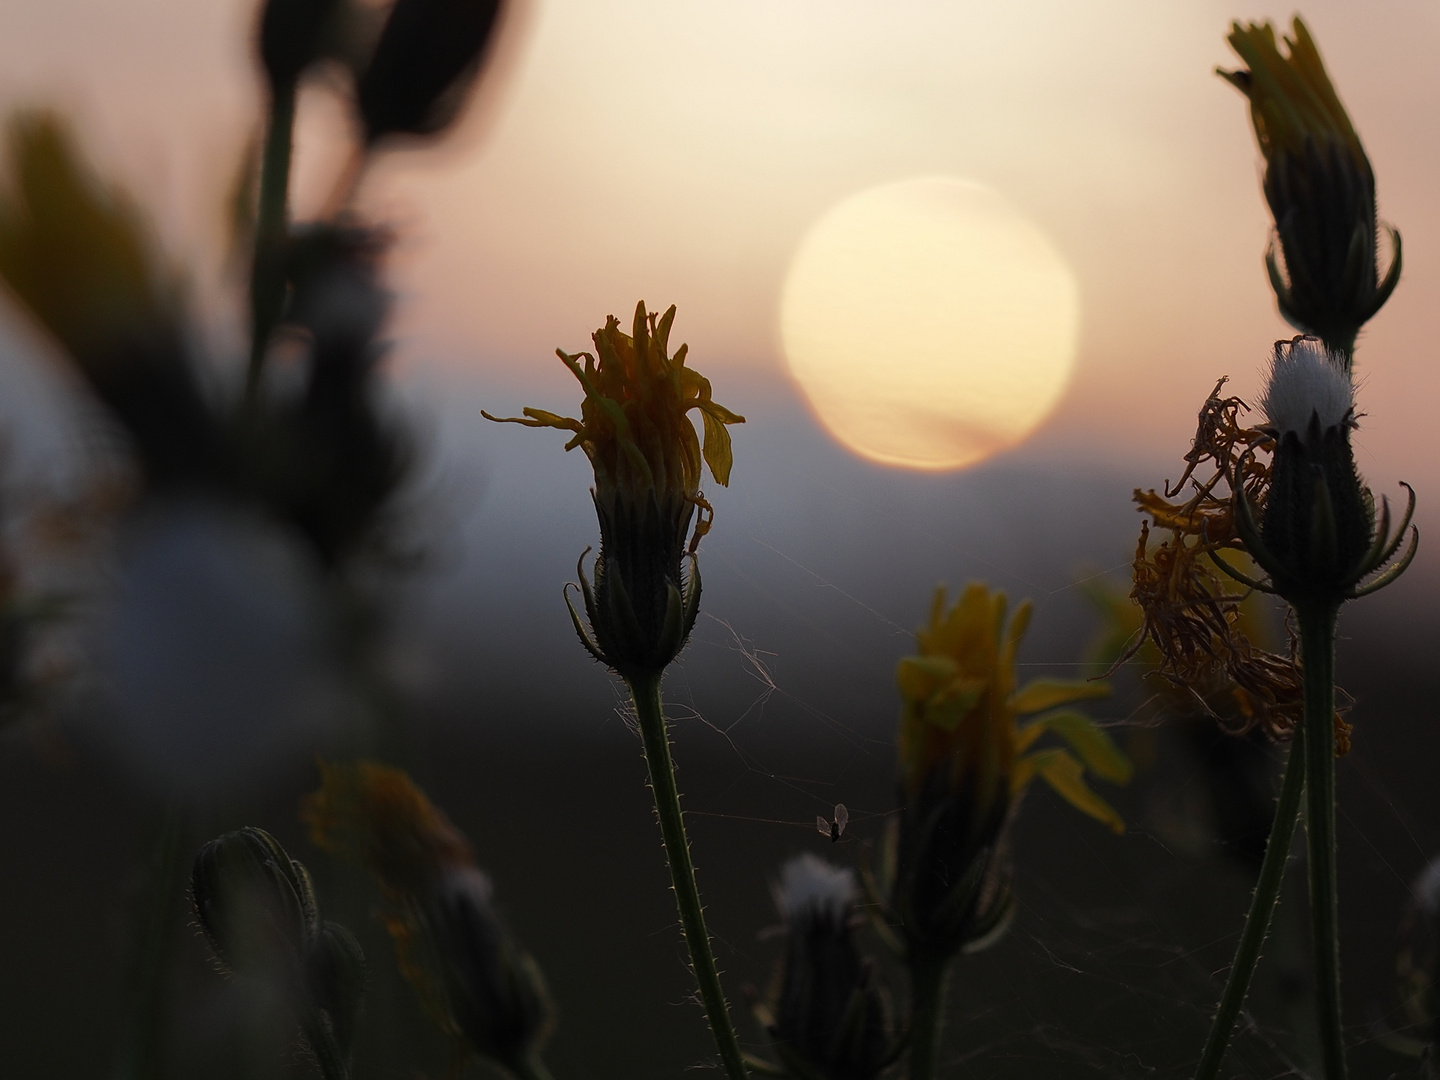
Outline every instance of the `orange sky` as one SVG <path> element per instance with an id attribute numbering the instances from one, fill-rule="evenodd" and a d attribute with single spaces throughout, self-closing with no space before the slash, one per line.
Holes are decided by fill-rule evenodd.
<path id="1" fill-rule="evenodd" d="M 1268 226 L 1243 99 L 1211 73 L 1231 59 L 1222 38 L 1231 16 L 1289 18 L 1291 8 L 1121 0 L 974 3 L 853 0 L 735 0 L 723 5 L 675 0 L 530 0 L 509 44 L 508 79 L 493 80 L 457 149 L 428 157 L 394 157 L 364 190 L 365 205 L 408 230 L 399 260 L 401 364 L 544 365 L 556 345 L 577 348 L 608 311 L 626 312 L 637 298 L 681 307 L 676 331 L 715 380 L 780 369 L 776 303 L 787 262 L 809 225 L 837 201 L 871 184 L 938 172 L 977 180 L 1001 192 L 1046 231 L 1077 272 L 1081 290 L 1081 342 L 1075 382 L 1031 452 L 1081 447 L 1103 454 L 1184 450 L 1198 403 L 1221 372 L 1251 392 L 1271 340 L 1284 334 L 1260 266 Z M 98 152 L 169 213 L 163 225 L 172 245 L 194 249 L 213 237 L 214 205 L 257 94 L 240 39 L 251 21 L 252 0 L 10 0 L 0 7 L 0 106 L 55 101 L 74 111 Z M 1399 291 L 1362 340 L 1360 464 L 1375 484 L 1440 478 L 1440 431 L 1428 413 L 1440 390 L 1426 318 L 1440 287 L 1440 216 L 1433 207 L 1440 143 L 1440 9 L 1420 0 L 1382 5 L 1310 4 L 1305 14 L 1376 166 L 1382 215 L 1404 233 L 1407 269 Z M 322 102 L 314 107 L 301 150 L 300 205 L 317 198 L 328 170 Z"/>

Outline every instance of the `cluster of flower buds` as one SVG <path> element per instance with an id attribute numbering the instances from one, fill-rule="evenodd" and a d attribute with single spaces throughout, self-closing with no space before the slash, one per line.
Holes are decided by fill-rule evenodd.
<path id="1" fill-rule="evenodd" d="M 551 1011 L 543 980 L 535 963 L 512 936 L 494 908 L 491 881 L 475 866 L 469 842 L 403 771 L 363 761 L 353 765 L 324 765 L 322 788 L 307 798 L 304 813 L 316 844 L 365 864 L 379 885 L 388 905 L 386 923 L 394 938 L 401 967 L 437 1024 L 476 1054 L 521 1075 L 533 1075 L 531 1064 L 548 1030 Z"/>
<path id="2" fill-rule="evenodd" d="M 918 633 L 919 654 L 900 661 L 897 676 L 904 705 L 899 738 L 900 810 L 894 824 L 881 876 L 891 919 L 898 927 L 910 957 L 945 960 L 961 950 L 982 948 L 1005 930 L 1012 907 L 1005 834 L 1015 806 L 1030 781 L 1038 775 L 1069 803 L 1119 832 L 1125 827 L 1118 814 L 1085 783 L 1085 770 L 1113 782 L 1126 783 L 1132 771 L 1128 760 L 1087 716 L 1065 706 L 1109 693 L 1105 684 L 1038 679 L 1016 688 L 1015 654 L 1029 620 L 1030 604 L 1022 604 L 1007 624 L 1005 596 L 973 583 L 953 607 L 947 606 L 944 589 L 936 592 L 928 625 Z M 1034 748 L 1046 733 L 1058 737 L 1065 745 Z"/>
<path id="3" fill-rule="evenodd" d="M 1389 228 L 1394 255 L 1383 279 L 1379 276 L 1375 177 L 1361 142 L 1330 81 L 1313 40 L 1303 22 L 1297 16 L 1283 56 L 1271 24 L 1234 25 L 1228 41 L 1249 69 L 1219 73 L 1248 96 L 1255 133 L 1266 162 L 1264 192 L 1274 219 L 1283 269 L 1272 244 L 1265 260 L 1282 315 L 1298 329 L 1321 338 L 1348 365 L 1360 328 L 1386 302 L 1399 280 L 1401 263 L 1400 234 Z"/>
<path id="4" fill-rule="evenodd" d="M 1388 501 L 1382 499 L 1378 522 L 1373 497 L 1357 475 L 1350 435 L 1356 425 L 1352 379 L 1343 357 L 1326 348 L 1322 341 L 1304 336 L 1276 343 L 1262 403 L 1268 426 L 1275 440 L 1269 490 L 1259 523 L 1242 484 L 1235 487 L 1236 527 L 1249 553 L 1272 580 L 1270 588 L 1293 604 L 1333 605 L 1386 585 L 1406 569 L 1416 550 L 1419 535 L 1411 528 L 1411 544 L 1405 556 L 1377 579 L 1364 581 L 1398 554 L 1415 508 L 1413 490 L 1402 522 L 1392 533 Z"/>
<path id="5" fill-rule="evenodd" d="M 522 417 L 488 419 L 573 432 L 566 449 L 583 448 L 595 471 L 593 495 L 601 532 L 601 549 L 595 563 L 593 587 L 580 569 L 580 588 L 591 631 L 587 632 L 573 605 L 570 611 L 583 644 L 596 658 L 627 679 L 657 677 L 683 648 L 698 613 L 700 586 L 696 548 L 714 513 L 699 489 L 703 461 L 718 484 L 727 486 L 733 457 L 727 425 L 745 420 L 712 400 L 710 382 L 685 364 L 687 345 L 669 354 L 668 340 L 675 313 L 673 305 L 659 318 L 638 303 L 629 336 L 613 315 L 593 336 L 597 354 L 556 352 L 586 390 L 579 420 L 528 407 Z M 704 448 L 687 413 L 698 409 L 704 425 Z"/>
<path id="6" fill-rule="evenodd" d="M 203 846 L 193 865 L 191 893 L 197 919 L 218 961 L 231 973 L 266 980 L 280 987 L 302 1019 L 302 1029 L 328 1080 L 346 1073 L 365 981 L 364 957 L 354 937 L 342 926 L 322 919 L 308 872 L 265 830 L 249 827 L 225 834 Z"/>
<path id="7" fill-rule="evenodd" d="M 784 925 L 787 946 L 768 1008 L 758 1010 L 786 1073 L 800 1080 L 874 1080 L 893 1059 L 897 1050 L 887 999 L 876 983 L 873 963 L 861 954 L 855 936 L 860 920 L 856 908 L 858 890 L 853 872 L 806 853 L 785 863 L 775 897 Z"/>
<path id="8" fill-rule="evenodd" d="M 300 78 L 314 63 L 331 58 L 351 68 L 355 82 L 355 105 L 368 146 L 391 135 L 429 136 L 439 133 L 457 117 L 481 68 L 506 5 L 502 0 L 395 0 L 379 9 L 360 0 L 268 0 L 262 9 L 257 44 L 274 95 L 292 94 Z"/>

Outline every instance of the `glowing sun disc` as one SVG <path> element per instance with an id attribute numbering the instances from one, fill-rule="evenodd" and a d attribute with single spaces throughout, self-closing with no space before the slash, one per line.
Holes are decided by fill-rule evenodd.
<path id="1" fill-rule="evenodd" d="M 1000 195 L 978 184 L 952 178 L 928 177 L 882 185 L 848 198 L 824 215 L 804 239 L 789 267 L 781 302 L 781 340 L 789 367 L 824 426 L 845 445 L 865 457 L 888 464 L 933 470 L 960 468 L 1022 441 L 1045 419 L 1063 394 L 1073 367 L 1079 320 L 1078 286 L 1070 268 L 1046 236 Z"/>

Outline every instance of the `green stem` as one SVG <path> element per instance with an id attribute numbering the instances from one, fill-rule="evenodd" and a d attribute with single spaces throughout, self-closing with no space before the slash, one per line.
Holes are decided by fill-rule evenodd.
<path id="1" fill-rule="evenodd" d="M 507 1068 L 517 1080 L 553 1080 L 552 1076 L 542 1061 L 536 1056 L 531 1055 L 520 1061 L 509 1064 Z"/>
<path id="2" fill-rule="evenodd" d="M 1247 994 L 1263 943 L 1268 935 L 1280 892 L 1298 818 L 1306 771 L 1304 730 L 1296 732 L 1261 867 L 1238 947 L 1195 1076 L 1195 1080 L 1215 1080 Z"/>
<path id="3" fill-rule="evenodd" d="M 941 1031 L 949 963 L 947 959 L 915 958 L 909 963 L 912 987 L 909 1068 L 909 1080 L 931 1080 L 935 1076 L 940 1053 Z"/>
<path id="4" fill-rule="evenodd" d="M 130 1026 L 118 1075 L 124 1080 L 152 1080 L 161 1075 L 161 1045 L 164 1028 L 164 1004 L 167 987 L 165 976 L 171 957 L 175 931 L 180 924 L 177 907 L 184 894 L 189 864 L 186 855 L 184 815 L 173 805 L 164 811 L 151 861 L 151 887 L 144 900 L 143 923 L 131 986 L 131 1009 Z"/>
<path id="5" fill-rule="evenodd" d="M 305 1036 L 324 1080 L 349 1080 L 350 1070 L 328 1023 L 317 1010 L 307 1010 L 304 1025 Z"/>
<path id="6" fill-rule="evenodd" d="M 288 188 L 291 165 L 296 97 L 296 88 L 292 85 L 276 87 L 273 92 L 262 161 L 251 280 L 252 339 L 247 380 L 247 396 L 252 402 L 258 391 L 270 335 L 279 319 L 284 302 L 284 247 L 287 225 Z"/>
<path id="7" fill-rule="evenodd" d="M 1335 808 L 1334 656 L 1338 606 L 1329 602 L 1294 605 L 1300 632 L 1305 694 L 1304 743 L 1307 762 L 1307 790 L 1306 821 L 1318 1027 L 1321 1041 L 1323 1072 L 1325 1080 L 1344 1080 L 1346 1071 L 1340 997 Z"/>
<path id="8" fill-rule="evenodd" d="M 636 707 L 650 782 L 684 934 L 704 1008 L 727 1075 L 733 1080 L 745 1080 L 746 1073 L 738 1040 L 730 1018 L 705 922 L 684 824 L 660 691 L 660 677 L 627 679 Z"/>

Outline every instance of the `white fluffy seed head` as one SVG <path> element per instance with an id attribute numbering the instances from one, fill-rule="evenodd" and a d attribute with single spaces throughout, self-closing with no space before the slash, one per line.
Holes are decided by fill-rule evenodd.
<path id="1" fill-rule="evenodd" d="M 1354 390 L 1349 376 L 1339 358 L 1329 352 L 1318 339 L 1304 337 L 1276 343 L 1261 404 L 1270 425 L 1281 433 L 1294 432 L 1304 437 L 1309 428 L 1312 416 L 1318 416 L 1321 430 L 1341 426 L 1354 408 Z"/>
<path id="2" fill-rule="evenodd" d="M 852 869 L 835 866 L 812 854 L 806 853 L 786 861 L 782 868 L 780 883 L 776 893 L 777 906 L 788 923 L 800 918 L 821 916 L 838 922 L 845 919 L 858 896 L 858 889 Z"/>

